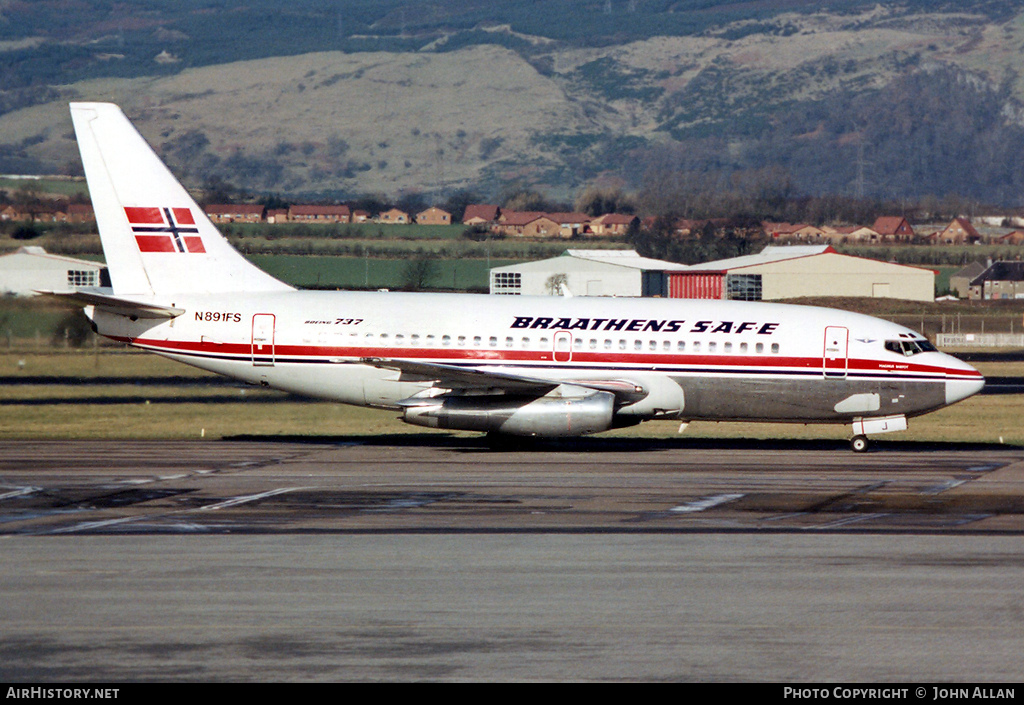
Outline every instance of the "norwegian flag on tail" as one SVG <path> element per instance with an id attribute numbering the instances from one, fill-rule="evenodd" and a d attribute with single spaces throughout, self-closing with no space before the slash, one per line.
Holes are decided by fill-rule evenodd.
<path id="1" fill-rule="evenodd" d="M 193 216 L 189 208 L 125 207 L 124 209 L 140 251 L 146 253 L 206 253 L 205 249 Z"/>

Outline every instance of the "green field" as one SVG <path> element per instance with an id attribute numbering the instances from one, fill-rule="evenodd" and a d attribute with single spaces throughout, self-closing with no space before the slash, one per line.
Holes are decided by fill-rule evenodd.
<path id="1" fill-rule="evenodd" d="M 371 436 L 425 438 L 456 435 L 475 439 L 480 433 L 435 431 L 404 424 L 394 412 L 347 406 L 328 402 L 303 400 L 283 393 L 237 383 L 149 354 L 121 348 L 100 347 L 83 350 L 61 350 L 24 344 L 0 353 L 0 376 L 6 381 L 0 388 L 0 439 L 114 438 L 196 438 L 217 439 L 241 436 L 275 438 L 297 437 L 331 441 Z M 976 396 L 954 406 L 910 421 L 909 431 L 881 436 L 877 440 L 1024 445 L 1024 395 Z M 682 447 L 690 439 L 828 439 L 841 442 L 851 435 L 846 426 L 693 422 L 681 436 L 676 421 L 661 421 L 605 433 L 602 437 L 651 438 L 678 438 Z M 988 376 L 1020 376 L 1022 363 L 986 363 L 977 365 Z"/>
<path id="2" fill-rule="evenodd" d="M 336 289 L 401 289 L 407 284 L 404 272 L 409 260 L 382 259 L 365 257 L 280 255 L 250 255 L 249 259 L 262 269 L 276 277 L 300 288 Z M 449 259 L 433 261 L 434 275 L 428 280 L 426 290 L 487 291 L 489 282 L 488 267 L 503 266 L 519 260 L 509 260 Z"/>
<path id="3" fill-rule="evenodd" d="M 21 179 L 0 177 L 0 190 L 6 191 L 12 194 L 24 189 L 29 189 L 43 196 L 56 197 L 70 197 L 76 195 L 88 195 L 88 190 L 84 179 L 45 178 Z"/>

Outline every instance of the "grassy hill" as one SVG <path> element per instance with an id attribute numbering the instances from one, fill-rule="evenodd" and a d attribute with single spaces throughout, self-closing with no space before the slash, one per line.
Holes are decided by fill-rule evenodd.
<path id="1" fill-rule="evenodd" d="M 0 31 L 0 56 L 11 69 L 0 80 L 0 171 L 75 171 L 77 159 L 66 109 L 68 99 L 118 101 L 181 176 L 194 185 L 213 174 L 255 191 L 313 195 L 447 193 L 466 188 L 493 195 L 512 182 L 540 186 L 556 197 L 567 197 L 589 182 L 645 188 L 673 173 L 725 185 L 735 174 L 778 165 L 799 192 L 913 197 L 951 193 L 1002 203 L 1018 203 L 1024 178 L 1015 167 L 1024 145 L 1024 9 L 1010 1 L 869 3 L 844 0 L 818 2 L 678 3 L 649 0 L 459 3 L 342 0 L 334 4 L 301 0 L 283 11 L 266 0 L 224 9 L 199 0 L 174 3 L 148 0 L 127 6 L 106 0 L 45 3 L 5 3 Z"/>

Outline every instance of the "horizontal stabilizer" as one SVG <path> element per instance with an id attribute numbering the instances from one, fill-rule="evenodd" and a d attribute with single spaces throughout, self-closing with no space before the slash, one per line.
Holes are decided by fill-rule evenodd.
<path id="1" fill-rule="evenodd" d="M 81 305 L 91 305 L 104 311 L 133 319 L 168 319 L 177 317 L 184 313 L 184 309 L 150 303 L 134 301 L 104 294 L 83 291 L 67 292 L 38 291 L 37 293 L 55 297 Z"/>

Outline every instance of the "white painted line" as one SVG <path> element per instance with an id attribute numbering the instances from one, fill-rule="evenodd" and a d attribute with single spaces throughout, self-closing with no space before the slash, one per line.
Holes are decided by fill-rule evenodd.
<path id="1" fill-rule="evenodd" d="M 810 530 L 832 528 L 888 516 L 888 513 L 871 513 L 840 519 L 829 523 L 805 527 L 805 529 Z"/>
<path id="2" fill-rule="evenodd" d="M 36 487 L 25 487 L 13 491 L 2 494 L 0 494 L 0 500 L 23 496 L 37 492 L 42 491 L 42 488 Z"/>
<path id="3" fill-rule="evenodd" d="M 935 495 L 950 490 L 967 482 L 967 480 L 960 479 L 962 480 L 949 480 L 944 482 L 927 488 L 922 491 L 921 494 L 928 495 Z"/>
<path id="4" fill-rule="evenodd" d="M 86 531 L 138 520 L 144 517 L 131 516 L 133 517 L 123 517 L 115 519 L 81 523 L 71 527 L 67 527 L 53 530 L 47 533 L 57 534 L 64 533 L 71 533 L 81 531 Z"/>
<path id="5" fill-rule="evenodd" d="M 199 510 L 215 510 L 235 506 L 246 503 L 289 492 L 305 489 L 313 489 L 306 487 L 293 487 L 291 488 L 282 488 L 252 495 L 238 497 L 211 505 L 207 505 L 199 508 Z"/>
<path id="6" fill-rule="evenodd" d="M 700 512 L 713 507 L 740 499 L 745 494 L 736 493 L 715 495 L 669 509 L 669 511 L 680 513 Z"/>

